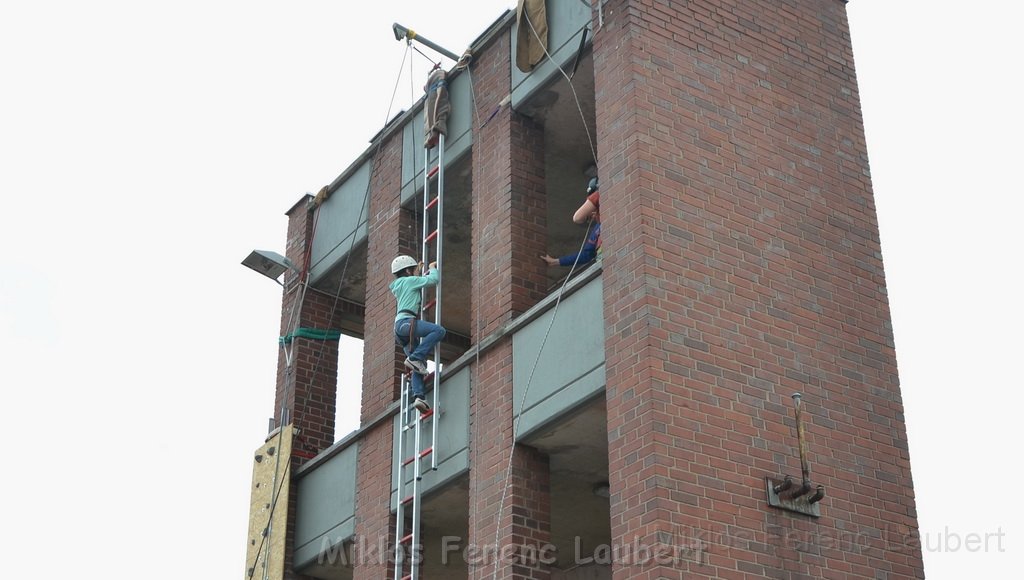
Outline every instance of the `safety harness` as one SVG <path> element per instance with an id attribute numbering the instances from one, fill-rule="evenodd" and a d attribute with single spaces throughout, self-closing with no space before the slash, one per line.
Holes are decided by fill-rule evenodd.
<path id="1" fill-rule="evenodd" d="M 413 348 L 415 337 L 416 325 L 419 315 L 412 311 L 403 309 L 398 312 L 399 315 L 405 313 L 409 315 L 409 330 L 408 343 L 404 349 L 407 355 L 410 353 Z"/>

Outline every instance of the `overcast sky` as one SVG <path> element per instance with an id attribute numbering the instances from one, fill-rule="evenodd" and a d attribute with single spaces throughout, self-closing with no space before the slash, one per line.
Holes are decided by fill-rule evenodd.
<path id="1" fill-rule="evenodd" d="M 428 63 L 416 54 L 412 79 L 390 27 L 397 20 L 458 54 L 513 1 L 408 2 L 126 1 L 7 2 L 0 13 L 0 397 L 8 444 L 1 484 L 7 538 L 0 552 L 0 577 L 11 578 L 102 572 L 106 578 L 234 578 L 243 573 L 253 451 L 262 443 L 273 407 L 281 287 L 238 264 L 254 248 L 284 251 L 287 209 L 306 192 L 315 192 L 349 166 L 383 124 L 397 83 L 394 112 L 418 98 Z M 1021 430 L 1021 273 L 1020 94 L 1020 4 L 995 1 L 852 0 L 848 5 L 896 342 L 927 575 L 934 579 L 1020 577 L 1024 512 L 1014 494 Z M 357 408 L 341 409 L 339 437 L 353 427 Z M 348 349 L 343 368 L 359 367 L 359 355 Z"/>

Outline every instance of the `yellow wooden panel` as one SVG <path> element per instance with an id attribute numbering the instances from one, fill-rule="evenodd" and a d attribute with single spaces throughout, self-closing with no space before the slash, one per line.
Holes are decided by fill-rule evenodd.
<path id="1" fill-rule="evenodd" d="M 245 580 L 283 580 L 290 472 L 288 468 L 290 460 L 294 428 L 290 425 L 271 433 L 266 442 L 254 453 L 249 526 L 244 576 Z"/>

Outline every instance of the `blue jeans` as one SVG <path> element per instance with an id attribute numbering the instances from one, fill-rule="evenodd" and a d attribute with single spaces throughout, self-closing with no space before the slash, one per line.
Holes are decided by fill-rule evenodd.
<path id="1" fill-rule="evenodd" d="M 439 325 L 423 320 L 417 320 L 414 334 L 419 343 L 415 345 L 409 345 L 409 325 L 413 319 L 406 318 L 396 321 L 394 328 L 396 339 L 410 359 L 425 361 L 428 355 L 433 352 L 435 345 L 446 335 L 446 329 Z M 412 392 L 414 396 L 424 394 L 423 376 L 416 372 L 412 372 Z"/>

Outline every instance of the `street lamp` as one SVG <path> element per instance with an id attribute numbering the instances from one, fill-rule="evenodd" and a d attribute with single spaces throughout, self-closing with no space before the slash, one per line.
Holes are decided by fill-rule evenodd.
<path id="1" fill-rule="evenodd" d="M 254 250 L 240 263 L 243 265 L 283 285 L 278 279 L 284 272 L 290 269 L 297 272 L 297 269 L 292 262 L 285 257 L 273 251 L 258 250 Z"/>

